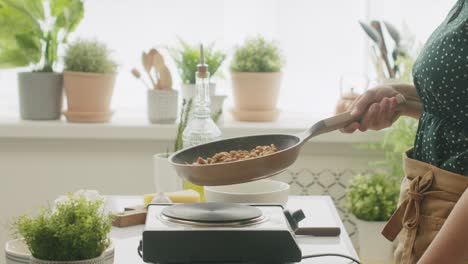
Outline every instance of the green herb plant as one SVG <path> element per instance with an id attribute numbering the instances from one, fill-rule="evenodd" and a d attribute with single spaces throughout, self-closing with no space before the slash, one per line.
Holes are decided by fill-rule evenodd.
<path id="1" fill-rule="evenodd" d="M 200 50 L 199 46 L 190 44 L 179 38 L 179 47 L 175 48 L 170 48 L 169 51 L 171 56 L 175 62 L 179 72 L 181 78 L 183 83 L 188 84 L 196 84 L 196 78 L 195 74 L 197 69 L 197 66 L 200 62 Z M 226 58 L 226 54 L 219 50 L 214 50 L 214 42 L 206 47 L 204 47 L 205 62 L 209 65 L 209 70 L 212 76 L 219 74 L 218 70 Z"/>
<path id="2" fill-rule="evenodd" d="M 39 214 L 33 217 L 27 215 L 23 215 L 13 220 L 12 229 L 15 237 L 22 237 L 27 245 L 33 256 L 38 259 L 53 261 L 73 261 L 90 259 L 98 257 L 107 249 L 110 244 L 108 234 L 111 229 L 111 216 L 102 212 L 101 208 L 104 202 L 102 199 L 92 201 L 87 199 L 82 195 L 76 195 L 68 194 L 68 201 L 57 203 L 56 207 L 52 210 L 50 207 L 42 208 Z"/>
<path id="3" fill-rule="evenodd" d="M 182 103 L 182 107 L 181 108 L 179 124 L 178 123 L 176 138 L 174 145 L 174 151 L 177 151 L 183 149 L 183 132 L 185 129 L 189 121 L 189 117 L 192 109 L 193 99 L 189 99 L 188 102 L 185 98 Z"/>
<path id="4" fill-rule="evenodd" d="M 398 183 L 395 179 L 387 177 L 385 172 L 384 174 L 379 172 L 374 175 L 368 174 L 364 174 L 356 175 L 351 182 L 347 192 L 347 197 L 348 207 L 352 213 L 359 219 L 367 221 L 387 221 L 396 209 L 398 201 L 399 193 Z"/>
<path id="5" fill-rule="evenodd" d="M 64 58 L 65 69 L 68 71 L 95 73 L 105 74 L 108 73 L 114 73 L 117 68 L 116 62 L 112 59 L 110 55 L 110 51 L 106 45 L 96 40 L 87 40 L 79 39 L 72 43 L 71 43 L 67 49 L 66 54 Z"/>
<path id="6" fill-rule="evenodd" d="M 41 72 L 53 72 L 56 63 L 58 59 L 58 51 L 62 45 L 66 43 L 70 33 L 74 31 L 84 16 L 83 0 L 52 0 L 48 1 L 36 0 L 0 0 L 0 68 L 5 68 L 22 67 L 34 65 Z"/>
<path id="7" fill-rule="evenodd" d="M 418 121 L 409 117 L 400 117 L 391 127 L 387 129 L 381 141 L 377 143 L 364 144 L 356 147 L 363 149 L 376 150 L 383 151 L 385 155 L 385 159 L 368 163 L 372 169 L 387 171 L 386 172 L 391 176 L 400 181 L 404 174 L 403 165 L 403 154 L 412 147 L 414 143 L 418 125 Z"/>
<path id="8" fill-rule="evenodd" d="M 275 42 L 269 42 L 260 36 L 249 38 L 245 41 L 244 45 L 236 49 L 234 55 L 230 68 L 232 72 L 279 72 L 283 66 L 284 62 L 279 45 Z"/>

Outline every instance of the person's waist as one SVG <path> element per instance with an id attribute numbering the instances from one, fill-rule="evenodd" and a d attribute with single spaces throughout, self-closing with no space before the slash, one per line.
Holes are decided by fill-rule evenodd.
<path id="1" fill-rule="evenodd" d="M 422 114 L 423 118 L 425 116 L 428 118 L 447 122 L 452 124 L 463 125 L 468 126 L 468 116 L 464 116 L 465 114 L 464 112 L 460 111 L 454 111 L 453 113 L 439 112 L 434 111 L 430 109 L 424 109 L 423 113 Z"/>
<path id="2" fill-rule="evenodd" d="M 435 183 L 434 181 L 433 189 L 443 190 L 459 194 L 463 193 L 468 186 L 468 177 L 449 171 L 437 167 L 437 166 L 418 160 L 413 157 L 413 149 L 410 149 L 405 153 L 404 158 L 404 164 L 405 168 L 406 176 L 409 180 L 413 180 L 415 178 L 426 174 L 430 171 L 434 178 L 436 178 Z"/>

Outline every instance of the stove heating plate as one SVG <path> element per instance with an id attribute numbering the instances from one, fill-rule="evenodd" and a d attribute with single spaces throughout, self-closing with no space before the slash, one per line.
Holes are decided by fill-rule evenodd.
<path id="1" fill-rule="evenodd" d="M 143 260 L 148 263 L 168 264 L 177 263 L 274 263 L 300 262 L 302 254 L 299 247 L 294 238 L 294 234 L 284 213 L 282 205 L 248 205 L 213 203 L 197 203 L 172 205 L 166 204 L 149 204 L 145 229 L 143 233 L 142 246 Z"/>

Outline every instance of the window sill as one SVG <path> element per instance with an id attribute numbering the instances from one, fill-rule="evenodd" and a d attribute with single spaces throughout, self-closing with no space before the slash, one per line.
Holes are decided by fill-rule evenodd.
<path id="1" fill-rule="evenodd" d="M 174 140 L 177 128 L 176 124 L 150 124 L 146 119 L 115 116 L 110 123 L 98 124 L 69 123 L 64 120 L 52 121 L 25 121 L 12 117 L 0 117 L 0 139 L 14 138 L 19 139 L 89 139 L 112 140 Z M 225 117 L 224 123 L 221 127 L 224 138 L 247 135 L 276 133 L 281 134 L 290 134 L 299 133 L 305 130 L 311 125 L 323 117 L 311 117 L 310 115 L 302 114 L 283 113 L 277 121 L 273 122 L 241 122 L 235 121 L 229 116 Z M 344 134 L 336 131 L 330 133 L 324 134 L 312 139 L 313 142 L 348 143 L 358 143 L 377 142 L 382 136 L 382 132 L 378 131 L 372 131 L 364 133 Z"/>

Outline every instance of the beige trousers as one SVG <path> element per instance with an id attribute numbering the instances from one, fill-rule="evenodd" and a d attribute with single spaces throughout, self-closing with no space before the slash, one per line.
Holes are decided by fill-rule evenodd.
<path id="1" fill-rule="evenodd" d="M 458 200 L 468 186 L 468 177 L 447 171 L 426 163 L 411 159 L 411 150 L 406 153 L 404 158 L 405 178 L 402 183 L 401 187 L 399 207 L 392 216 L 381 233 L 392 242 L 398 235 L 398 243 L 395 253 L 394 261 L 398 264 L 415 264 L 430 244 L 442 226 Z"/>

